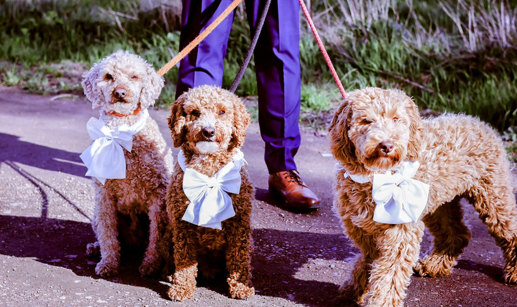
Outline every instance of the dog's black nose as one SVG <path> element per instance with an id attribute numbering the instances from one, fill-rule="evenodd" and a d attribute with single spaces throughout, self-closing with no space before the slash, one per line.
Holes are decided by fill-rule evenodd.
<path id="1" fill-rule="evenodd" d="M 389 154 L 393 149 L 394 148 L 394 144 L 390 141 L 384 141 L 379 144 L 379 145 L 381 152 L 385 154 Z"/>
<path id="2" fill-rule="evenodd" d="M 114 97 L 118 99 L 122 99 L 126 97 L 127 93 L 127 90 L 123 88 L 119 87 L 118 87 L 114 89 L 113 93 Z"/>
<path id="3" fill-rule="evenodd" d="M 215 134 L 215 129 L 210 127 L 205 127 L 207 128 L 203 128 L 202 133 L 203 136 L 208 139 L 212 138 Z"/>

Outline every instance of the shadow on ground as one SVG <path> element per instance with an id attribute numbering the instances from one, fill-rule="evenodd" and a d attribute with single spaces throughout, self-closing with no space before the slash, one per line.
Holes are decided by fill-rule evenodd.
<path id="1" fill-rule="evenodd" d="M 491 278 L 495 281 L 504 284 L 504 277 L 503 279 L 504 273 L 502 267 L 498 267 L 479 263 L 474 262 L 470 260 L 464 259 L 460 259 L 455 267 L 455 268 L 482 273 Z"/>
<path id="2" fill-rule="evenodd" d="M 331 305 L 337 290 L 337 285 L 330 283 L 313 280 L 300 280 L 295 276 L 300 267 L 312 259 L 340 260 L 352 256 L 356 251 L 343 236 L 272 230 L 273 229 L 255 229 L 253 233 L 255 245 L 252 263 L 255 287 L 259 295 L 283 298 L 306 305 Z M 77 275 L 95 277 L 94 268 L 97 260 L 87 258 L 85 254 L 86 244 L 96 239 L 89 223 L 46 218 L 0 215 L 0 254 L 23 258 L 32 258 L 42 263 L 71 270 Z M 119 275 L 108 280 L 113 282 L 152 289 L 166 299 L 167 284 L 158 282 L 158 278 L 141 278 L 138 273 L 141 254 L 136 253 L 131 255 L 124 254 Z M 200 281 L 200 286 L 206 287 L 223 295 L 227 295 L 225 279 L 220 278 L 214 281 Z M 336 248 L 329 250 L 329 246 Z"/>
<path id="3" fill-rule="evenodd" d="M 95 236 L 89 223 L 46 218 L 26 217 L 0 215 L 0 254 L 17 257 L 32 258 L 42 263 L 71 270 L 77 275 L 98 278 L 95 274 L 94 270 L 97 260 L 87 258 L 85 252 L 87 243 L 95 242 Z M 141 251 L 130 255 L 124 253 L 119 275 L 106 280 L 129 285 L 149 288 L 165 297 L 167 286 L 149 278 L 141 278 L 138 273 L 138 267 L 141 257 Z"/>
<path id="4" fill-rule="evenodd" d="M 66 151 L 45 146 L 24 141 L 17 136 L 9 134 L 0 133 L 0 163 L 5 162 L 14 162 L 47 170 L 65 173 L 77 176 L 84 177 L 87 169 L 82 163 L 79 157 L 80 153 Z"/>

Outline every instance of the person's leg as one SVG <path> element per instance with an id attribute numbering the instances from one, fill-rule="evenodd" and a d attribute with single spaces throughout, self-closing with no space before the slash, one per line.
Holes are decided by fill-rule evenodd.
<path id="1" fill-rule="evenodd" d="M 294 157 L 300 145 L 300 134 L 298 123 L 300 108 L 300 91 L 301 85 L 299 55 L 299 3 L 295 0 L 273 0 L 271 5 L 254 54 L 255 58 L 255 67 L 258 86 L 259 102 L 259 121 L 262 137 L 266 144 L 265 159 L 270 174 L 282 171 L 296 169 Z M 265 1 L 254 1 L 246 1 L 250 25 L 254 30 L 260 16 Z M 281 11 L 281 18 L 278 17 Z"/>
<path id="2" fill-rule="evenodd" d="M 272 0 L 267 17 L 254 53 L 256 76 L 258 85 L 259 105 L 259 123 L 262 137 L 265 143 L 265 161 L 270 174 L 269 183 L 270 191 L 280 196 L 288 206 L 298 209 L 314 208 L 320 201 L 303 183 L 296 171 L 296 165 L 294 159 L 300 145 L 301 138 L 298 123 L 300 108 L 301 79 L 299 55 L 299 3 L 295 0 Z M 246 4 L 250 26 L 253 34 L 260 17 L 265 1 L 247 0 Z"/>
<path id="3" fill-rule="evenodd" d="M 193 50 L 180 63 L 176 93 L 177 99 L 182 93 L 190 88 L 201 85 L 214 85 L 221 86 L 223 78 L 224 60 L 227 48 L 227 43 L 232 25 L 233 17 L 233 11 L 228 17 Z M 227 8 L 232 1 L 230 0 L 183 0 L 182 21 L 182 26 L 180 40 L 180 50 L 186 46 L 201 32 Z"/>

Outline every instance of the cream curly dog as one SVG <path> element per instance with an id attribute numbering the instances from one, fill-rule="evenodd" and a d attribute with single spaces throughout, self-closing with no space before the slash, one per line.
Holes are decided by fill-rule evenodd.
<path id="1" fill-rule="evenodd" d="M 250 215 L 254 191 L 244 167 L 236 170 L 241 179 L 240 189 L 229 194 L 236 215 L 223 221 L 221 230 L 201 226 L 184 220 L 190 202 L 184 190 L 186 172 L 196 171 L 202 177 L 213 178 L 239 154 L 245 138 L 245 132 L 249 124 L 250 116 L 240 99 L 232 93 L 214 86 L 200 86 L 183 93 L 172 105 L 169 123 L 175 147 L 180 147 L 184 157 L 184 164 L 182 168 L 180 156 L 176 162 L 167 197 L 167 210 L 173 227 L 174 261 L 176 270 L 168 294 L 171 299 L 181 301 L 193 297 L 196 287 L 196 278 L 199 264 L 201 274 L 213 277 L 219 263 L 223 263 L 228 274 L 227 280 L 230 297 L 244 299 L 254 295 L 254 290 L 251 281 L 250 255 L 252 247 L 250 223 Z"/>
<path id="2" fill-rule="evenodd" d="M 124 125 L 132 126 L 141 121 L 141 129 L 132 137 L 132 151 L 123 150 L 126 162 L 126 179 L 109 179 L 103 184 L 94 178 L 95 198 L 95 208 L 92 226 L 98 241 L 88 245 L 87 254 L 95 254 L 100 247 L 101 259 L 94 270 L 98 275 L 107 276 L 118 273 L 120 254 L 119 229 L 122 223 L 121 216 L 130 217 L 129 236 L 125 241 L 135 241 L 140 233 L 144 232 L 138 218 L 141 214 L 148 216 L 149 224 L 147 248 L 139 270 L 142 275 L 154 274 L 159 268 L 169 249 L 168 244 L 162 237 L 168 220 L 165 208 L 166 189 L 169 183 L 172 165 L 172 154 L 159 131 L 157 124 L 151 117 L 143 117 L 147 112 L 147 108 L 154 104 L 159 95 L 164 83 L 163 78 L 156 73 L 152 66 L 136 55 L 123 51 L 118 51 L 102 60 L 91 68 L 83 77 L 82 85 L 87 99 L 92 102 L 92 108 L 100 107 L 100 119 L 107 129 L 116 130 Z"/>
<path id="3" fill-rule="evenodd" d="M 355 264 L 351 277 L 340 288 L 341 295 L 368 306 L 402 306 L 405 293 L 414 269 L 420 276 L 443 276 L 449 274 L 469 240 L 471 234 L 462 221 L 462 212 L 459 202 L 460 197 L 466 197 L 477 211 L 502 250 L 506 261 L 504 278 L 507 283 L 517 283 L 517 211 L 510 181 L 509 163 L 502 142 L 495 131 L 477 119 L 468 116 L 447 114 L 433 119 L 422 120 L 413 101 L 401 91 L 368 88 L 351 92 L 344 103 L 338 109 L 329 128 L 332 151 L 339 163 L 335 201 L 334 206 L 347 234 L 361 250 L 362 254 Z M 372 198 L 372 174 L 385 173 L 400 166 L 405 161 L 416 161 L 421 164 L 413 178 L 430 186 L 428 201 L 420 217 L 416 222 L 399 224 L 384 224 L 373 221 L 376 203 Z M 434 237 L 434 247 L 432 253 L 418 262 L 420 245 L 425 223 Z M 365 182 L 361 183 L 351 178 L 366 178 Z"/>

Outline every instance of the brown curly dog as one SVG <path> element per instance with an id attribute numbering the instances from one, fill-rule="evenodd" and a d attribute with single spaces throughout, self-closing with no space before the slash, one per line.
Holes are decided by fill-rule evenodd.
<path id="1" fill-rule="evenodd" d="M 229 294 L 233 298 L 245 299 L 253 295 L 254 291 L 251 281 L 250 254 L 252 249 L 250 219 L 251 208 L 254 197 L 254 191 L 244 167 L 240 170 L 241 180 L 240 193 L 230 195 L 236 216 L 222 221 L 222 230 L 203 227 L 181 220 L 190 202 L 183 190 L 184 171 L 176 162 L 167 197 L 167 210 L 173 227 L 174 261 L 176 270 L 168 294 L 171 299 L 181 301 L 193 297 L 196 287 L 196 278 L 199 264 L 201 273 L 213 278 L 217 259 L 222 259 L 228 273 Z M 224 166 L 229 163 L 242 146 L 245 138 L 245 132 L 249 124 L 250 116 L 239 98 L 230 92 L 214 86 L 201 86 L 189 90 L 180 96 L 172 105 L 169 123 L 175 147 L 180 147 L 184 154 L 186 166 L 209 177 L 213 176 Z"/>
<path id="2" fill-rule="evenodd" d="M 149 116 L 140 131 L 133 136 L 131 151 L 124 150 L 126 165 L 126 179 L 107 179 L 104 185 L 96 179 L 92 179 L 95 190 L 95 208 L 92 226 L 98 241 L 87 245 L 87 253 L 91 256 L 98 254 L 100 249 L 101 259 L 95 269 L 96 274 L 103 276 L 115 275 L 119 269 L 121 243 L 119 237 L 131 245 L 140 246 L 147 243 L 147 248 L 139 270 L 142 275 L 156 273 L 162 263 L 169 258 L 169 240 L 162 238 L 167 232 L 168 219 L 165 207 L 166 190 L 169 183 L 172 166 L 172 157 L 171 150 L 166 144 L 156 122 Z M 117 51 L 92 67 L 83 77 L 82 85 L 87 99 L 92 102 L 92 108 L 100 108 L 100 119 L 107 128 L 114 130 L 125 125 L 130 126 L 140 121 L 146 109 L 155 103 L 163 86 L 163 78 L 156 73 L 153 67 L 140 57 L 125 51 Z M 149 223 L 142 223 L 142 215 Z M 141 229 L 149 224 L 148 229 Z M 148 237 L 140 237 L 144 233 Z"/>
<path id="3" fill-rule="evenodd" d="M 506 283 L 517 283 L 517 211 L 510 181 L 509 163 L 502 142 L 494 130 L 479 120 L 468 116 L 447 114 L 431 119 L 422 120 L 413 101 L 401 91 L 368 88 L 351 92 L 344 103 L 338 109 L 329 128 L 331 149 L 339 164 L 334 208 L 347 233 L 363 253 L 356 263 L 350 278 L 340 287 L 340 294 L 367 306 L 402 306 L 405 293 L 414 269 L 421 276 L 443 276 L 449 274 L 470 238 L 470 232 L 462 221 L 462 212 L 459 202 L 461 197 L 467 198 L 477 211 L 503 252 L 506 263 L 504 270 Z M 384 224 L 373 221 L 376 204 L 372 198 L 372 174 L 384 173 L 399 166 L 403 161 L 418 161 L 420 165 L 414 179 L 430 185 L 429 196 L 426 207 L 416 222 L 397 224 Z M 434 247 L 432 253 L 418 262 L 420 246 L 425 223 L 434 237 Z M 362 183 L 352 180 L 350 174 L 369 179 Z"/>

